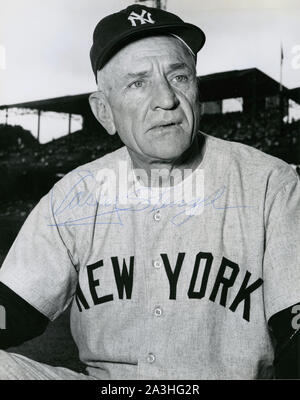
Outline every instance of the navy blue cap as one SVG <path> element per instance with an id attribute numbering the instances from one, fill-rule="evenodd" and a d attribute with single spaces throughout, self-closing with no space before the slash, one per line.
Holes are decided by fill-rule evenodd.
<path id="1" fill-rule="evenodd" d="M 200 28 L 192 24 L 186 23 L 180 18 L 174 14 L 161 9 L 148 7 L 138 4 L 134 4 L 119 12 L 110 15 L 102 19 L 97 25 L 94 31 L 93 38 L 93 44 L 90 51 L 90 57 L 93 70 L 97 80 L 97 71 L 101 69 L 121 48 L 130 43 L 141 38 L 161 34 L 172 34 L 178 37 L 186 44 L 195 55 L 203 46 L 205 42 L 205 34 Z"/>

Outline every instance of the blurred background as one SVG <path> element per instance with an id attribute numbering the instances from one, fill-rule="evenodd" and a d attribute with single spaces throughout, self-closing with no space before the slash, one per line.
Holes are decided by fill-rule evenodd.
<path id="1" fill-rule="evenodd" d="M 89 53 L 94 27 L 100 19 L 129 5 L 135 1 L 109 0 L 0 0 L 0 248 L 0 265 L 26 217 L 41 197 L 49 191 L 54 183 L 75 167 L 99 157 L 123 145 L 117 137 L 108 135 L 95 119 L 89 109 L 88 95 L 97 88 L 89 61 Z M 296 171 L 300 173 L 300 4 L 295 0 L 212 0 L 208 1 L 180 0 L 136 1 L 149 6 L 164 8 L 180 16 L 186 21 L 200 26 L 207 35 L 207 43 L 198 56 L 197 68 L 201 97 L 201 131 L 225 139 L 244 143 L 280 158 L 291 164 Z M 52 325 L 45 336 L 23 346 L 19 351 L 41 361 L 78 368 L 76 350 L 68 332 L 68 320 L 63 316 Z M 58 350 L 53 353 L 53 342 Z"/>

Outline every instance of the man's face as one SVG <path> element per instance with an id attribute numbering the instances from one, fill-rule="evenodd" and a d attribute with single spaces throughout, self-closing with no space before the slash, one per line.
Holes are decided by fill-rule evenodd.
<path id="1" fill-rule="evenodd" d="M 109 88 L 107 98 L 112 114 L 114 125 L 120 137 L 131 153 L 139 158 L 164 162 L 177 159 L 190 147 L 197 131 L 200 111 L 194 60 L 184 44 L 174 37 L 163 36 L 142 39 L 130 44 L 117 53 L 109 63 L 107 76 Z"/>

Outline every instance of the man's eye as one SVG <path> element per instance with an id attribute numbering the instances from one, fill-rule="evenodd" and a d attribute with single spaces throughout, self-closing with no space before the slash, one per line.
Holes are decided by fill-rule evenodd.
<path id="1" fill-rule="evenodd" d="M 188 79 L 189 78 L 185 75 L 180 75 L 176 76 L 173 80 L 178 83 L 186 82 Z"/>
<path id="2" fill-rule="evenodd" d="M 136 81 L 130 84 L 129 87 L 132 88 L 139 88 L 143 87 L 144 82 L 140 80 L 139 80 L 137 81 Z"/>

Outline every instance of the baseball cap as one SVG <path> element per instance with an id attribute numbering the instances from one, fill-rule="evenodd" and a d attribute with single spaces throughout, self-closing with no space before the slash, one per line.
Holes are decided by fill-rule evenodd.
<path id="1" fill-rule="evenodd" d="M 116 13 L 110 15 L 102 19 L 97 25 L 94 31 L 93 38 L 93 44 L 90 51 L 90 57 L 93 70 L 97 81 L 97 71 L 103 67 L 121 48 L 133 41 L 145 37 L 160 34 L 171 34 L 177 37 L 184 42 L 194 55 L 202 48 L 205 42 L 205 34 L 200 28 L 192 24 L 184 22 L 183 20 L 174 14 L 161 9 L 149 7 L 139 4 L 134 4 Z"/>

